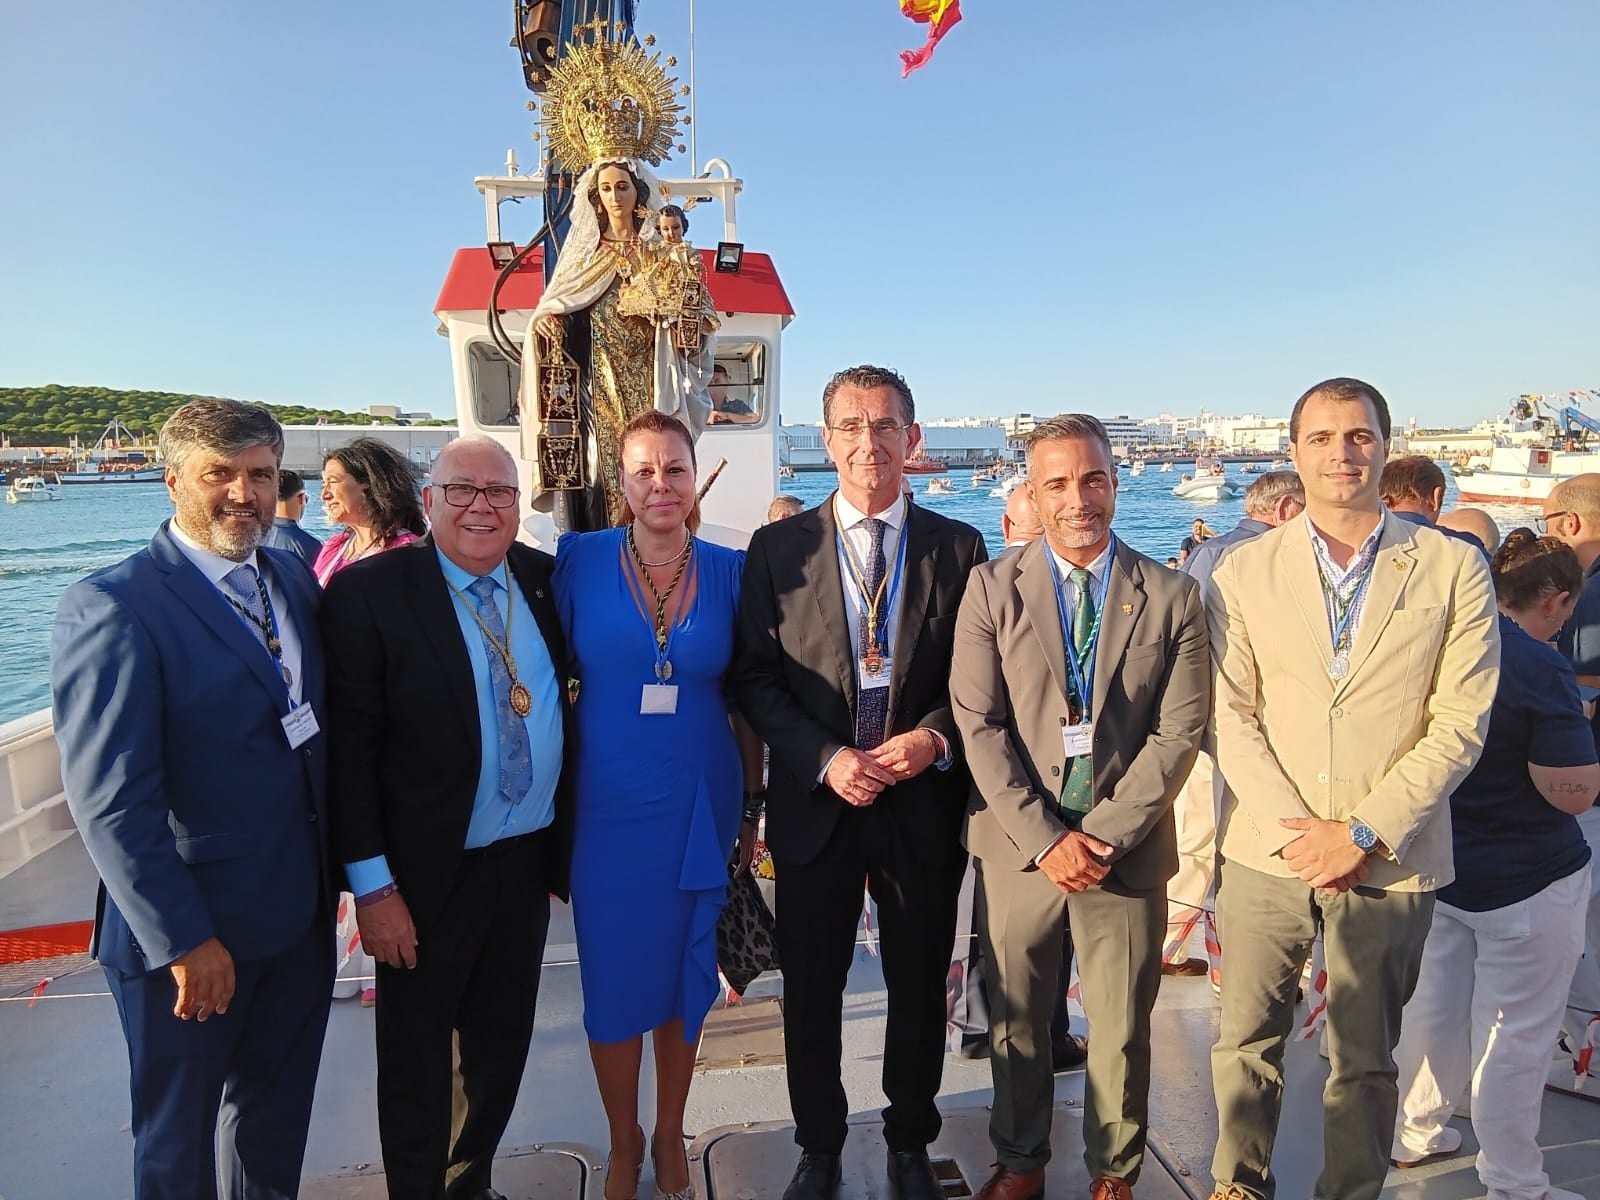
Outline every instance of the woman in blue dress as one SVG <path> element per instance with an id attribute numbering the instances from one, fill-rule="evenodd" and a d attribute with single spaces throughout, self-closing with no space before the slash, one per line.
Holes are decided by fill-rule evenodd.
<path id="1" fill-rule="evenodd" d="M 572 869 L 572 903 L 584 994 L 584 1025 L 613 1143 L 605 1200 L 633 1200 L 646 1147 L 637 1113 L 643 1033 L 651 1032 L 658 1086 L 652 1150 L 657 1196 L 679 1198 L 691 1192 L 682 1123 L 702 1025 L 718 993 L 715 931 L 727 891 L 729 859 L 738 840 L 740 867 L 748 866 L 755 825 L 741 822 L 742 796 L 761 789 L 761 745 L 727 706 L 723 680 L 730 664 L 743 554 L 693 538 L 698 521 L 693 441 L 685 427 L 672 417 L 648 410 L 625 426 L 619 445 L 625 506 L 618 528 L 561 536 L 553 585 L 578 674 L 576 788 L 578 811 Z"/>

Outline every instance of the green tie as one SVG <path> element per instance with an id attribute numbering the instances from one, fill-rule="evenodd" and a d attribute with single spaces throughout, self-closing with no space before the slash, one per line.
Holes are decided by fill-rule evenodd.
<path id="1" fill-rule="evenodd" d="M 1093 797 L 1093 767 L 1091 755 L 1080 755 L 1069 760 L 1067 774 L 1060 795 L 1061 806 L 1070 817 L 1080 817 L 1091 810 Z M 1091 594 L 1092 579 L 1088 570 L 1082 567 L 1071 570 L 1069 577 L 1074 585 L 1076 598 L 1073 606 L 1072 623 L 1073 651 L 1081 658 L 1087 650 L 1094 623 L 1094 606 Z M 1089 697 L 1077 697 L 1080 715 Z M 1085 661 L 1083 667 L 1091 666 Z"/>

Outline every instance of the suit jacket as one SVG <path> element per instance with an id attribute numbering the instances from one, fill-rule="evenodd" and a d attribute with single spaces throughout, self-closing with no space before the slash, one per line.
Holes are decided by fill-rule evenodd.
<path id="1" fill-rule="evenodd" d="M 766 840 L 777 862 L 804 863 L 815 857 L 828 840 L 845 802 L 818 779 L 837 750 L 854 744 L 857 675 L 854 624 L 847 616 L 838 556 L 837 526 L 831 499 L 817 508 L 757 530 L 749 545 L 742 585 L 734 679 L 742 714 L 770 747 Z M 956 614 L 971 566 L 988 558 L 981 535 L 971 527 L 909 503 L 906 527 L 906 563 L 888 699 L 888 736 L 925 726 L 947 738 L 956 761 L 948 772 L 932 767 L 916 778 L 890 787 L 875 802 L 889 809 L 915 848 L 933 860 L 960 857 L 959 827 L 969 784 L 950 707 L 949 670 Z"/>
<path id="2" fill-rule="evenodd" d="M 1194 762 L 1211 703 L 1208 638 L 1197 584 L 1118 541 L 1110 562 L 1092 685 L 1094 784 L 1092 810 L 1081 819 L 1081 830 L 1115 847 L 1106 887 L 1136 893 L 1154 890 L 1177 872 L 1172 804 Z M 989 868 L 1029 870 L 1038 855 L 1069 829 L 1057 802 L 1068 769 L 1061 724 L 1068 716 L 1068 667 L 1048 545 L 1042 538 L 1025 550 L 975 569 L 961 607 L 951 682 L 951 699 L 975 784 L 966 823 L 966 845 Z"/>
<path id="3" fill-rule="evenodd" d="M 340 862 L 356 862 L 384 854 L 420 932 L 438 915 L 452 887 L 465 845 L 483 755 L 472 664 L 431 536 L 348 566 L 329 581 L 323 603 L 323 637 L 328 652 L 331 802 L 334 850 Z M 515 543 L 508 552 L 509 567 L 533 612 L 556 672 L 567 747 L 576 736 L 566 686 L 571 667 L 551 588 L 552 556 Z M 569 768 L 564 768 L 556 793 L 550 890 L 565 899 L 573 828 Z"/>
<path id="4" fill-rule="evenodd" d="M 1499 635 L 1491 576 L 1480 550 L 1433 530 L 1386 517 L 1346 678 L 1336 682 L 1327 674 L 1333 646 L 1307 519 L 1302 516 L 1231 551 L 1217 568 L 1207 598 L 1217 690 L 1215 733 L 1219 769 L 1226 780 L 1219 836 L 1223 858 L 1281 878 L 1294 876 L 1278 852 L 1298 834 L 1279 825 L 1280 817 L 1359 818 L 1374 829 L 1397 860 L 1371 859 L 1371 887 L 1433 891 L 1454 879 L 1448 798 L 1480 754 L 1498 681 Z"/>
<path id="5" fill-rule="evenodd" d="M 266 650 L 210 581 L 188 559 L 165 523 L 146 549 L 69 587 L 58 607 L 52 646 L 53 713 L 69 807 L 101 878 L 92 951 L 101 961 L 131 975 L 161 968 L 214 935 L 238 961 L 270 957 L 294 943 L 318 914 L 331 921 L 331 875 L 325 840 L 326 734 L 291 749 L 280 721 L 290 710 L 287 690 Z M 326 724 L 315 580 L 293 557 L 262 547 L 256 559 L 266 581 L 288 604 L 287 614 L 303 646 L 302 695 Z"/>

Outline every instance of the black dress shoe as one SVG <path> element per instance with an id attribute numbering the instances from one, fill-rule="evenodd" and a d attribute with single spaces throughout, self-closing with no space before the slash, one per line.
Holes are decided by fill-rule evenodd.
<path id="1" fill-rule="evenodd" d="M 903 1200 L 945 1200 L 943 1188 L 925 1149 L 905 1152 L 889 1151 L 887 1165 L 890 1196 Z"/>
<path id="2" fill-rule="evenodd" d="M 802 1155 L 790 1182 L 783 1193 L 783 1200 L 832 1200 L 838 1189 L 841 1178 L 840 1155 L 805 1151 Z"/>
<path id="3" fill-rule="evenodd" d="M 1087 1062 L 1087 1038 L 1069 1034 L 1064 1040 L 1055 1043 L 1052 1048 L 1053 1071 L 1059 1073 L 1083 1068 Z"/>

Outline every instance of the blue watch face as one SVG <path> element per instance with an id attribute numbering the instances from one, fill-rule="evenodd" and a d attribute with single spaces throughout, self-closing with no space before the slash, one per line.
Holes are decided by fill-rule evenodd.
<path id="1" fill-rule="evenodd" d="M 1377 833 L 1369 826 L 1359 821 L 1355 821 L 1350 823 L 1350 828 L 1352 840 L 1357 847 L 1365 851 L 1369 851 L 1375 847 L 1378 841 Z"/>

